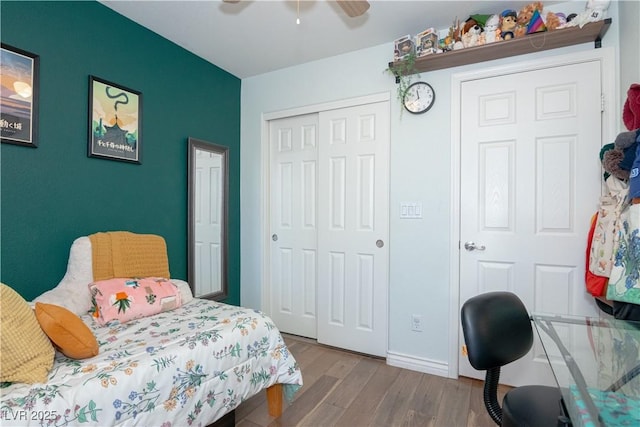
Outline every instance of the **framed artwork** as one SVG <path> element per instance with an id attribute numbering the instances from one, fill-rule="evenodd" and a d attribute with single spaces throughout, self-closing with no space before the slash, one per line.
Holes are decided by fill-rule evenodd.
<path id="1" fill-rule="evenodd" d="M 0 142 L 32 147 L 37 147 L 38 141 L 38 132 L 39 56 L 29 52 L 1 43 L 0 52 Z"/>
<path id="2" fill-rule="evenodd" d="M 142 93 L 125 87 L 93 76 L 89 76 L 89 111 L 88 156 L 141 164 Z"/>

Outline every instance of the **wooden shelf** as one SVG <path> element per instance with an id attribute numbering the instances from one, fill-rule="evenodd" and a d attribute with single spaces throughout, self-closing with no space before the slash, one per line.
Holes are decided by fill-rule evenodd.
<path id="1" fill-rule="evenodd" d="M 593 41 L 596 49 L 601 47 L 601 40 L 607 31 L 612 21 L 610 17 L 604 20 L 585 24 L 583 28 L 573 27 L 532 34 L 519 38 L 478 46 L 424 56 L 415 59 L 415 73 L 430 71 L 492 60 L 568 46 Z M 389 62 L 389 68 L 397 67 L 403 61 Z"/>

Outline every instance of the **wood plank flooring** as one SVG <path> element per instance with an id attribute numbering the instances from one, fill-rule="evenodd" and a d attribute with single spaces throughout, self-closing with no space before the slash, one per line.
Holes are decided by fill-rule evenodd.
<path id="1" fill-rule="evenodd" d="M 328 426 L 363 427 L 367 426 L 440 427 L 475 426 L 490 427 L 495 425 L 488 415 L 483 403 L 483 381 L 461 377 L 458 381 L 386 365 L 384 360 L 320 345 L 308 339 L 282 334 L 289 348 L 301 367 L 304 385 L 298 392 L 290 405 L 285 404 L 283 415 L 276 419 L 269 417 L 265 393 L 260 393 L 240 405 L 236 410 L 236 427 L 249 427 L 307 426 L 312 427 Z M 501 386 L 499 390 L 500 397 L 510 388 Z"/>

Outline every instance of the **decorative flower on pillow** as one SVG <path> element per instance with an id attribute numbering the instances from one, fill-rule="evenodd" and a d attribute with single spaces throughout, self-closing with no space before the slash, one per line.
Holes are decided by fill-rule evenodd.
<path id="1" fill-rule="evenodd" d="M 111 305 L 118 307 L 118 313 L 122 312 L 123 314 L 127 310 L 134 301 L 133 297 L 131 297 L 125 292 L 118 292 L 114 295 L 111 295 L 110 298 Z"/>

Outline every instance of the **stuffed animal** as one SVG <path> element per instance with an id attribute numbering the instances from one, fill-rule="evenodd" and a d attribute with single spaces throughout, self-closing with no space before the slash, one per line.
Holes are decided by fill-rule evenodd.
<path id="1" fill-rule="evenodd" d="M 474 20 L 475 20 L 476 24 L 480 26 L 480 27 L 484 29 L 488 20 L 492 15 L 482 14 L 474 14 L 469 17 Z"/>
<path id="2" fill-rule="evenodd" d="M 466 20 L 461 32 L 461 40 L 464 48 L 485 44 L 485 41 L 483 31 L 483 27 L 490 15 L 472 15 Z M 454 50 L 457 48 L 454 44 Z"/>
<path id="3" fill-rule="evenodd" d="M 470 17 L 465 21 L 465 22 L 461 30 L 461 36 L 468 32 L 471 28 L 479 24 L 477 22 L 474 18 Z"/>
<path id="4" fill-rule="evenodd" d="M 501 33 L 501 38 L 506 41 L 515 37 L 515 31 L 517 24 L 517 12 L 514 10 L 508 9 L 501 12 L 501 25 L 500 29 Z"/>
<path id="5" fill-rule="evenodd" d="M 542 10 L 535 10 L 527 26 L 527 34 L 530 34 L 538 32 L 543 32 L 547 30 L 544 20 L 541 14 Z"/>
<path id="6" fill-rule="evenodd" d="M 576 16 L 568 22 L 566 26 L 578 26 L 581 28 L 586 24 L 592 22 L 598 21 L 604 19 L 610 3 L 610 0 L 588 0 L 585 7 L 585 10 Z"/>
<path id="7" fill-rule="evenodd" d="M 517 19 L 517 25 L 514 33 L 516 37 L 521 37 L 531 32 L 541 31 L 540 26 L 541 17 L 539 12 L 543 10 L 543 6 L 542 2 L 533 2 L 526 5 L 518 12 Z"/>
<path id="8" fill-rule="evenodd" d="M 566 16 L 562 13 L 556 13 L 549 11 L 542 14 L 547 30 L 551 31 L 559 28 L 563 28 L 567 21 Z"/>
<path id="9" fill-rule="evenodd" d="M 500 27 L 500 17 L 496 14 L 489 16 L 486 22 L 484 29 L 485 43 L 492 43 L 501 40 L 500 36 L 501 32 Z"/>
<path id="10" fill-rule="evenodd" d="M 455 44 L 460 43 L 458 48 L 462 48 L 461 37 L 460 21 L 456 18 L 451 27 L 449 27 L 448 35 L 445 37 L 444 42 L 443 50 L 456 50 Z"/>
<path id="11" fill-rule="evenodd" d="M 465 48 L 476 46 L 484 44 L 484 37 L 482 37 L 482 28 L 477 24 L 472 27 L 465 33 L 462 36 L 462 42 Z"/>

